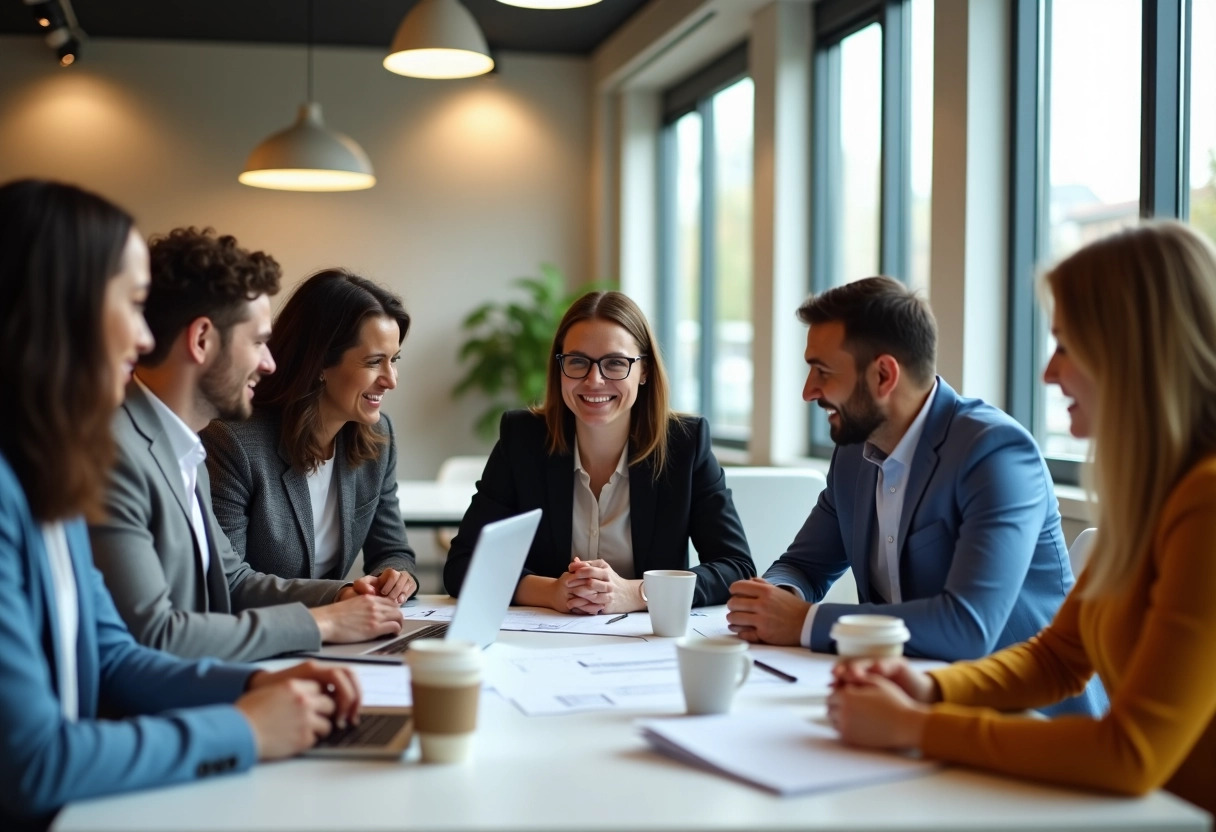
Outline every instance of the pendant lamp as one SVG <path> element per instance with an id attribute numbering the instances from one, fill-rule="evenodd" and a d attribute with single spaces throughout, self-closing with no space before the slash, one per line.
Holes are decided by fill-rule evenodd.
<path id="1" fill-rule="evenodd" d="M 300 107 L 296 122 L 291 126 L 270 136 L 254 149 L 238 179 L 243 185 L 280 190 L 322 192 L 361 190 L 373 187 L 376 181 L 369 158 L 360 146 L 350 138 L 327 127 L 323 122 L 320 105 L 313 100 L 312 18 L 313 14 L 312 0 L 308 2 L 308 46 L 307 101 Z"/>
<path id="2" fill-rule="evenodd" d="M 549 10 L 579 8 L 597 4 L 602 0 L 498 0 L 504 4 L 524 8 Z"/>
<path id="3" fill-rule="evenodd" d="M 408 12 L 398 28 L 387 56 L 383 62 L 385 68 L 397 74 L 424 79 L 451 79 L 473 77 L 490 71 L 494 66 L 484 37 L 472 14 L 457 0 L 421 0 Z"/>

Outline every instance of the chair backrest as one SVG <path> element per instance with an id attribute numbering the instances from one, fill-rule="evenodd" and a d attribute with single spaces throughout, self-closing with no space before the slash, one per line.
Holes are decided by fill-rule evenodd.
<path id="1" fill-rule="evenodd" d="M 435 480 L 443 484 L 464 483 L 474 484 L 479 480 L 484 470 L 488 456 L 451 456 L 442 462 Z"/>
<path id="2" fill-rule="evenodd" d="M 1074 576 L 1079 576 L 1088 560 L 1097 528 L 1087 528 L 1078 534 L 1069 548 L 1068 554 Z"/>
<path id="3" fill-rule="evenodd" d="M 784 553 L 809 515 L 826 483 L 826 478 L 820 471 L 806 468 L 768 467 L 740 467 L 724 466 L 726 484 L 732 493 L 732 498 L 747 537 L 758 575 L 762 575 L 780 555 Z M 850 569 L 833 586 L 824 600 L 843 603 L 856 603 L 855 583 Z"/>

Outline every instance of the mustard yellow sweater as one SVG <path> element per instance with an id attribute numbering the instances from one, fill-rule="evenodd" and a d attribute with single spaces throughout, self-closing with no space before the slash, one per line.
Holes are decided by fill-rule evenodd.
<path id="1" fill-rule="evenodd" d="M 943 703 L 934 706 L 925 728 L 923 747 L 925 756 L 1053 783 L 1138 794 L 1162 787 L 1216 815 L 1216 455 L 1202 460 L 1181 480 L 1163 507 L 1149 553 L 1130 586 L 1118 595 L 1083 601 L 1075 590 L 1065 601 L 1053 622 L 1034 639 L 975 662 L 962 663 L 931 672 L 941 688 Z M 998 713 L 1040 707 L 1078 693 L 1096 671 L 1111 698 L 1111 711 L 1100 719 L 1071 716 L 1044 721 Z"/>

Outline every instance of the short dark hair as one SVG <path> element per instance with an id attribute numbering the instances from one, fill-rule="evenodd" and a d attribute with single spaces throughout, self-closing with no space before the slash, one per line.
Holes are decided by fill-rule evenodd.
<path id="1" fill-rule="evenodd" d="M 144 315 L 156 342 L 154 349 L 139 360 L 142 365 L 155 367 L 164 361 L 180 333 L 198 317 L 210 317 L 220 334 L 221 340 L 225 345 L 233 325 L 242 321 L 247 313 L 246 303 L 262 295 L 275 295 L 279 289 L 281 270 L 274 258 L 261 251 L 251 252 L 238 246 L 236 239 L 230 235 L 218 236 L 214 229 L 176 228 L 165 235 L 153 237 L 149 242 L 151 285 Z"/>
<path id="2" fill-rule="evenodd" d="M 342 269 L 326 269 L 311 276 L 296 288 L 276 318 L 268 346 L 277 363 L 276 372 L 262 379 L 255 388 L 255 405 L 279 411 L 282 423 L 282 440 L 295 469 L 313 471 L 326 457 L 315 435 L 320 422 L 319 401 L 324 384 L 319 380 L 323 369 L 337 365 L 346 351 L 357 344 L 363 322 L 374 317 L 389 317 L 399 325 L 399 344 L 405 339 L 411 320 L 399 297 L 376 283 Z M 387 438 L 369 425 L 348 422 L 339 433 L 346 436 L 346 459 L 352 467 L 375 458 Z"/>
<path id="3" fill-rule="evenodd" d="M 117 402 L 113 400 L 117 381 L 110 376 L 103 328 L 103 307 L 107 283 L 121 270 L 123 253 L 133 226 L 131 215 L 99 196 L 68 184 L 26 179 L 0 186 L 0 356 L 0 387 L 7 401 L 0 409 L 0 450 L 19 480 L 33 516 L 45 522 L 82 514 L 99 519 L 108 473 L 114 454 L 110 424 Z"/>
<path id="4" fill-rule="evenodd" d="M 935 318 L 927 302 L 899 281 L 885 275 L 863 279 L 830 289 L 808 298 L 797 310 L 798 318 L 807 325 L 840 322 L 845 330 L 844 344 L 860 369 L 882 354 L 891 354 L 918 385 L 928 385 L 935 376 L 937 331 Z"/>

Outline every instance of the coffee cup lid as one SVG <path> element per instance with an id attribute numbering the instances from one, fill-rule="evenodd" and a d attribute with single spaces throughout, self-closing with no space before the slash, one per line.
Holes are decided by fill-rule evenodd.
<path id="1" fill-rule="evenodd" d="M 902 644 L 910 638 L 910 633 L 903 620 L 895 616 L 859 614 L 841 616 L 832 626 L 830 636 L 833 640 L 841 638 L 861 639 L 880 644 Z"/>

